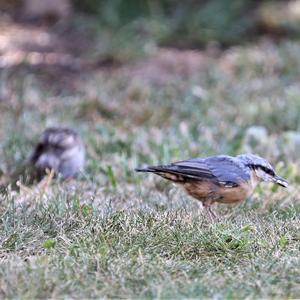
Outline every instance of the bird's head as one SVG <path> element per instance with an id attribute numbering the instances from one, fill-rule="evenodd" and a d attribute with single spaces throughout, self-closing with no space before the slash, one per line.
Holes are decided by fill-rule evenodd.
<path id="1" fill-rule="evenodd" d="M 284 187 L 288 187 L 288 181 L 285 179 L 281 177 L 276 174 L 274 169 L 268 161 L 261 157 L 257 155 L 251 154 L 243 154 L 236 157 L 246 166 L 255 171 L 256 175 L 261 181 L 272 182 Z"/>
<path id="2" fill-rule="evenodd" d="M 84 146 L 78 134 L 72 129 L 60 127 L 52 127 L 46 129 L 41 136 L 30 158 L 31 163 L 39 170 L 42 171 L 47 169 L 51 169 L 63 175 L 63 177 L 71 177 L 83 167 L 85 154 Z"/>

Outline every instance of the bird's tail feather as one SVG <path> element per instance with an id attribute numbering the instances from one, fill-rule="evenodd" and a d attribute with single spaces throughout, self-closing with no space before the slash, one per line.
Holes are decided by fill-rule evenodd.
<path id="1" fill-rule="evenodd" d="M 183 182 L 184 180 L 184 178 L 177 172 L 171 169 L 170 166 L 166 166 L 160 165 L 162 166 L 151 166 L 136 168 L 135 171 L 140 172 L 147 172 L 154 173 L 169 180 L 176 182 Z"/>
<path id="2" fill-rule="evenodd" d="M 135 168 L 135 171 L 138 172 L 157 172 L 156 168 L 155 167 L 147 166 L 148 167 L 143 167 Z"/>

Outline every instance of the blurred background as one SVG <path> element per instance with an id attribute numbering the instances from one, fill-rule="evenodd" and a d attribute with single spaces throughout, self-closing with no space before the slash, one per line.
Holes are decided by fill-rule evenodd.
<path id="1" fill-rule="evenodd" d="M 164 0 L 160 1 L 116 0 L 109 1 L 95 0 L 75 1 L 67 0 L 21 0 L 9 1 L 1 0 L 0 41 L 0 91 L 1 127 L 0 131 L 1 157 L 0 166 L 1 174 L 8 174 L 21 162 L 27 158 L 34 142 L 45 127 L 61 125 L 73 127 L 83 135 L 88 148 L 87 176 L 110 186 L 112 182 L 107 170 L 114 170 L 115 176 L 126 182 L 132 180 L 132 168 L 139 163 L 154 163 L 194 156 L 202 156 L 219 153 L 235 154 L 247 151 L 255 152 L 270 159 L 273 163 L 290 162 L 290 168 L 286 172 L 296 172 L 296 164 L 300 147 L 300 89 L 299 85 L 300 65 L 300 1 L 272 1 L 228 0 L 186 1 Z M 124 168 L 119 168 L 120 160 Z"/>
<path id="2" fill-rule="evenodd" d="M 269 1 L 265 0 L 73 0 L 0 0 L 0 186 L 10 183 L 20 166 L 28 159 L 39 136 L 47 126 L 66 126 L 77 130 L 86 145 L 87 157 L 85 171 L 75 180 L 62 182 L 47 176 L 45 185 L 22 186 L 18 191 L 7 188 L 5 193 L 0 192 L 0 283 L 0 298 L 120 298 L 267 299 L 271 298 L 288 299 L 299 298 L 299 228 L 300 78 L 300 0 Z M 248 200 L 235 207 L 219 206 L 215 209 L 221 217 L 220 222 L 208 225 L 200 205 L 171 183 L 158 177 L 138 174 L 132 170 L 138 165 L 165 163 L 189 158 L 220 154 L 236 155 L 245 152 L 253 152 L 267 158 L 275 167 L 279 175 L 289 179 L 289 189 L 279 188 L 271 184 L 260 185 Z"/>

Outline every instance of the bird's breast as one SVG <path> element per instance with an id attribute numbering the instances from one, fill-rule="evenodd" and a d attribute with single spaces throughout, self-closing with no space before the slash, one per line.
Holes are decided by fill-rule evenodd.
<path id="1" fill-rule="evenodd" d="M 207 180 L 202 180 L 204 181 L 195 181 L 185 182 L 182 184 L 187 193 L 193 197 L 199 200 L 204 201 L 210 197 L 217 192 L 217 187 L 214 183 Z"/>
<path id="2" fill-rule="evenodd" d="M 208 201 L 206 200 L 211 200 L 222 203 L 233 203 L 240 202 L 244 200 L 251 195 L 253 190 L 252 183 L 244 181 L 240 183 L 236 186 L 230 187 L 215 183 L 207 180 L 208 181 L 202 181 L 186 182 L 182 184 L 185 190 L 193 197 L 203 202 Z"/>
<path id="3" fill-rule="evenodd" d="M 253 190 L 250 182 L 243 182 L 238 185 L 239 186 L 233 187 L 222 187 L 219 189 L 219 193 L 220 197 L 217 201 L 217 202 L 224 203 L 234 203 L 243 201 L 248 197 L 251 195 L 252 191 Z"/>

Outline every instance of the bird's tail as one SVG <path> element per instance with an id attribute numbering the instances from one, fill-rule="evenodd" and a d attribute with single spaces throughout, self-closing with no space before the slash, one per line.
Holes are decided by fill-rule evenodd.
<path id="1" fill-rule="evenodd" d="M 185 181 L 184 180 L 184 178 L 179 174 L 176 171 L 172 170 L 172 167 L 168 165 L 162 165 L 160 166 L 149 166 L 137 168 L 136 167 L 135 171 L 140 172 L 147 172 L 154 173 L 164 178 L 172 181 L 177 183 Z"/>
<path id="2" fill-rule="evenodd" d="M 141 167 L 135 168 L 135 171 L 138 172 L 154 172 L 154 173 L 158 171 L 154 168 L 156 167 L 147 166 L 145 167 Z"/>

